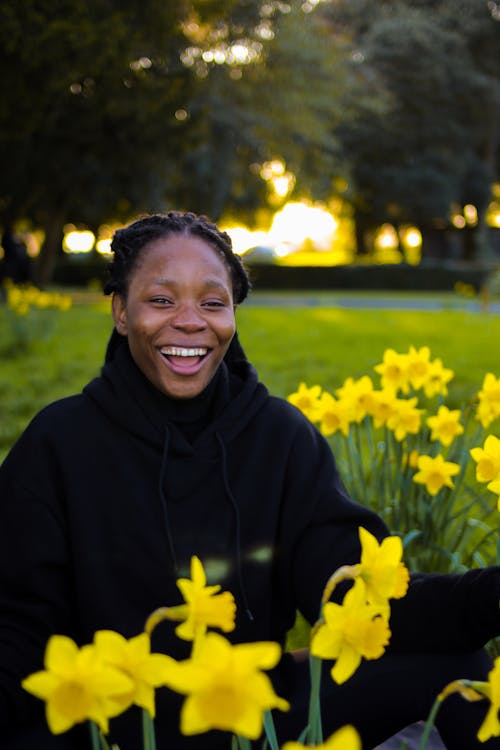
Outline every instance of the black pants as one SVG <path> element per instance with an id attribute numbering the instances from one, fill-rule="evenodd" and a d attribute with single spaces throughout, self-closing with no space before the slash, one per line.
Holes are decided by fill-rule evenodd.
<path id="1" fill-rule="evenodd" d="M 353 724 L 361 735 L 363 750 L 370 750 L 405 727 L 417 721 L 426 719 L 438 694 L 449 683 L 458 678 L 485 680 L 492 664 L 485 650 L 467 654 L 387 654 L 379 660 L 363 662 L 357 672 L 341 687 L 332 681 L 330 674 L 331 663 L 325 663 L 322 678 L 322 714 L 325 739 L 334 731 L 345 724 Z M 438 713 L 436 723 L 443 742 L 448 750 L 468 750 L 500 748 L 500 738 L 494 738 L 484 743 L 477 741 L 477 733 L 489 706 L 488 700 L 472 703 L 457 695 L 452 695 L 444 701 Z M 289 687 L 285 696 L 294 708 L 287 715 L 277 711 L 275 719 L 280 740 L 297 738 L 306 725 L 309 689 L 309 665 L 305 662 L 290 664 L 286 680 Z"/>

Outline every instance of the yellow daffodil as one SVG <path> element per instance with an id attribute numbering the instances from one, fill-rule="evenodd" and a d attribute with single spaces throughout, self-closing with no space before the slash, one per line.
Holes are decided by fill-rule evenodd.
<path id="1" fill-rule="evenodd" d="M 321 392 L 321 388 L 318 384 L 309 388 L 305 383 L 301 382 L 297 391 L 291 394 L 287 398 L 288 402 L 297 407 L 309 420 L 313 422 L 317 421 L 317 414 Z"/>
<path id="2" fill-rule="evenodd" d="M 448 393 L 447 384 L 454 376 L 454 372 L 450 369 L 444 368 L 441 358 L 437 358 L 430 363 L 429 371 L 426 379 L 423 384 L 423 388 L 425 395 L 429 398 L 439 394 L 446 396 Z"/>
<path id="3" fill-rule="evenodd" d="M 134 704 L 147 710 L 151 717 L 155 717 L 155 710 L 154 689 L 164 684 L 166 673 L 174 660 L 164 654 L 150 654 L 150 638 L 145 632 L 128 640 L 114 631 L 99 631 L 95 633 L 94 642 L 98 652 L 104 662 L 120 670 L 130 678 L 132 688 L 130 692 L 121 697 L 127 704 L 124 709 Z"/>
<path id="4" fill-rule="evenodd" d="M 346 725 L 337 731 L 327 740 L 323 743 L 316 746 L 316 750 L 361 750 L 362 746 L 360 737 L 356 729 L 350 725 Z M 302 750 L 309 747 L 297 742 L 288 742 L 282 746 L 282 750 Z"/>
<path id="5" fill-rule="evenodd" d="M 488 682 L 485 691 L 490 702 L 489 708 L 485 718 L 478 732 L 478 738 L 480 742 L 484 742 L 491 737 L 500 736 L 500 723 L 499 719 L 500 703 L 500 658 L 496 658 L 494 665 L 488 676 Z"/>
<path id="6" fill-rule="evenodd" d="M 359 567 L 359 576 L 365 584 L 365 592 L 367 601 L 377 605 L 384 605 L 391 598 L 398 599 L 404 597 L 408 589 L 409 573 L 402 561 L 403 549 L 401 538 L 397 536 L 390 536 L 383 539 L 381 543 L 368 531 L 360 526 L 359 535 L 362 549 Z"/>
<path id="7" fill-rule="evenodd" d="M 54 734 L 60 734 L 70 729 L 74 725 L 89 719 L 95 722 L 105 734 L 108 730 L 108 719 L 122 712 L 127 703 L 126 697 L 134 688 L 132 680 L 122 672 L 114 667 L 104 663 L 94 645 L 87 645 L 79 649 L 71 639 L 65 636 L 55 635 L 48 640 L 44 662 L 45 670 L 34 673 L 23 680 L 22 686 L 25 690 L 46 702 L 46 717 L 50 731 Z"/>
<path id="8" fill-rule="evenodd" d="M 231 632 L 235 626 L 236 605 L 233 595 L 227 591 L 220 593 L 221 585 L 206 586 L 206 576 L 202 563 L 195 555 L 191 559 L 191 579 L 183 578 L 177 580 L 177 585 L 185 600 L 185 605 L 169 608 L 171 619 L 184 620 L 176 629 L 177 636 L 185 640 L 192 640 L 204 634 L 207 628 L 211 627 L 218 628 L 225 632 Z"/>
<path id="9" fill-rule="evenodd" d="M 412 386 L 415 390 L 419 390 L 427 380 L 429 376 L 431 368 L 430 357 L 430 349 L 426 345 L 418 350 L 414 347 L 410 345 L 406 360 L 407 375 Z"/>
<path id="10" fill-rule="evenodd" d="M 191 659 L 177 663 L 175 669 L 170 670 L 165 684 L 172 689 L 187 696 L 181 710 L 181 732 L 186 735 L 193 735 L 216 729 L 231 732 L 250 739 L 256 739 L 262 734 L 263 712 L 273 709 L 289 710 L 289 703 L 275 694 L 270 678 L 261 671 L 273 668 L 280 660 L 281 650 L 277 643 L 262 642 L 233 645 L 221 635 L 209 632 L 201 639 Z"/>
<path id="11" fill-rule="evenodd" d="M 336 394 L 342 401 L 350 406 L 352 413 L 351 421 L 361 422 L 365 416 L 371 409 L 372 396 L 374 388 L 371 380 L 368 376 L 364 376 L 355 381 L 352 377 L 346 379 L 342 387 L 336 390 Z"/>
<path id="12" fill-rule="evenodd" d="M 483 381 L 482 388 L 477 395 L 479 399 L 479 405 L 477 411 L 477 417 L 485 429 L 495 420 L 500 416 L 500 378 L 496 378 L 493 373 L 487 373 Z"/>
<path id="13" fill-rule="evenodd" d="M 386 388 L 382 390 L 374 390 L 371 395 L 371 401 L 369 409 L 369 414 L 373 417 L 374 426 L 377 428 L 387 424 L 388 419 L 394 414 L 394 403 L 396 399 L 395 391 Z"/>
<path id="14" fill-rule="evenodd" d="M 320 624 L 313 634 L 311 641 L 311 654 L 319 658 L 335 660 L 331 673 L 332 679 L 340 685 L 353 675 L 363 658 L 371 660 L 382 656 L 390 638 L 390 631 L 386 617 L 382 616 L 380 607 L 367 602 L 366 587 L 362 579 L 357 579 L 345 596 L 342 605 L 327 601 L 323 610 L 324 623 Z"/>
<path id="15" fill-rule="evenodd" d="M 7 291 L 7 301 L 8 307 L 18 315 L 24 316 L 30 312 L 31 307 L 36 307 L 42 309 L 53 308 L 63 310 L 70 309 L 72 302 L 70 295 L 52 294 L 40 290 L 36 287 L 30 284 L 19 286 L 12 283 L 3 283 Z"/>
<path id="16" fill-rule="evenodd" d="M 470 450 L 470 454 L 476 463 L 476 479 L 480 482 L 491 482 L 500 479 L 500 439 L 493 435 L 489 435 L 486 439 L 482 448 L 478 447 Z"/>
<path id="17" fill-rule="evenodd" d="M 383 362 L 374 367 L 375 371 L 380 374 L 381 380 L 382 388 L 392 390 L 396 392 L 401 390 L 404 394 L 409 392 L 409 380 L 407 370 L 408 360 L 407 355 L 398 353 L 394 350 L 389 348 L 383 353 Z"/>
<path id="18" fill-rule="evenodd" d="M 320 431 L 324 436 L 328 436 L 340 431 L 346 436 L 349 432 L 351 419 L 353 412 L 352 406 L 344 400 L 340 399 L 336 399 L 329 393 L 323 392 L 318 405 L 317 416 L 320 423 Z"/>
<path id="19" fill-rule="evenodd" d="M 401 442 L 405 438 L 407 434 L 417 434 L 421 426 L 421 417 L 423 410 L 416 408 L 417 398 L 415 397 L 410 399 L 395 399 L 393 405 L 393 412 L 387 421 L 387 427 L 393 431 L 397 441 Z"/>
<path id="20" fill-rule="evenodd" d="M 441 454 L 434 457 L 424 455 L 420 455 L 418 461 L 418 466 L 419 470 L 413 477 L 414 482 L 425 485 L 428 492 L 434 497 L 445 486 L 451 488 L 455 487 L 451 477 L 459 473 L 460 469 L 459 465 L 455 463 L 445 461 Z"/>
<path id="21" fill-rule="evenodd" d="M 445 406 L 440 406 L 437 415 L 429 417 L 426 421 L 431 430 L 431 440 L 439 440 L 445 446 L 449 446 L 453 441 L 455 437 L 463 433 L 464 429 L 460 422 L 460 418 L 461 414 L 460 410 L 450 410 Z"/>
<path id="22" fill-rule="evenodd" d="M 500 511 L 500 439 L 493 435 L 489 435 L 486 439 L 482 448 L 474 448 L 470 451 L 472 458 L 477 462 L 476 471 L 476 479 L 480 482 L 486 482 L 488 489 L 498 495 L 498 508 Z"/>

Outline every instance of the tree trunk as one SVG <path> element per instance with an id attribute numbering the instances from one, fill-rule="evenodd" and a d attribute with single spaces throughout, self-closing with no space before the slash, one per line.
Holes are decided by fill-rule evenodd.
<path id="1" fill-rule="evenodd" d="M 62 252 L 62 243 L 64 235 L 64 231 L 65 217 L 61 214 L 53 213 L 42 226 L 45 232 L 45 239 L 38 260 L 35 275 L 36 284 L 40 287 L 46 286 L 52 279 L 57 261 Z"/>
<path id="2" fill-rule="evenodd" d="M 356 255 L 367 256 L 371 249 L 367 245 L 367 234 L 370 227 L 369 223 L 365 217 L 358 211 L 355 211 L 354 218 L 356 245 Z"/>
<path id="3" fill-rule="evenodd" d="M 448 260 L 451 254 L 448 235 L 445 230 L 427 225 L 421 225 L 420 229 L 422 236 L 422 262 L 436 260 L 441 261 Z"/>

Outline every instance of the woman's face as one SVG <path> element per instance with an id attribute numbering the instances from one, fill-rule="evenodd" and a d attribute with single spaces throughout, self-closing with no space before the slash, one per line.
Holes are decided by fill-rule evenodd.
<path id="1" fill-rule="evenodd" d="M 131 272 L 127 297 L 116 294 L 113 299 L 113 316 L 118 333 L 128 337 L 129 347 L 134 361 L 155 387 L 173 399 L 185 399 L 192 398 L 202 392 L 214 375 L 228 348 L 235 331 L 232 285 L 229 272 L 214 248 L 201 238 L 192 235 L 175 234 L 156 240 L 143 250 L 137 265 Z"/>

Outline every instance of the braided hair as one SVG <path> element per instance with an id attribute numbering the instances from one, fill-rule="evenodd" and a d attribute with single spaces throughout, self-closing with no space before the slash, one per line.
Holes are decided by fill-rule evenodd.
<path id="1" fill-rule="evenodd" d="M 239 256 L 233 252 L 231 239 L 227 233 L 222 231 L 205 216 L 197 215 L 191 212 L 182 212 L 172 211 L 165 214 L 155 214 L 146 216 L 115 232 L 111 245 L 114 256 L 108 267 L 109 278 L 104 287 L 104 294 L 118 293 L 126 298 L 130 275 L 138 263 L 147 246 L 156 240 L 177 234 L 182 235 L 194 235 L 204 240 L 218 253 L 229 272 L 232 282 L 234 303 L 238 304 L 244 301 L 250 289 L 250 282 L 248 274 Z"/>
<path id="2" fill-rule="evenodd" d="M 201 238 L 216 251 L 229 272 L 232 284 L 234 303 L 239 304 L 245 300 L 251 287 L 249 276 L 239 256 L 233 252 L 231 239 L 227 233 L 222 231 L 205 216 L 187 212 L 170 211 L 166 214 L 154 214 L 143 217 L 115 232 L 111 245 L 113 258 L 108 267 L 108 279 L 104 287 L 104 294 L 118 294 L 126 298 L 130 277 L 150 243 L 173 235 L 191 235 Z M 234 361 L 247 358 L 235 333 L 225 359 Z M 115 328 L 108 342 L 105 361 L 109 362 L 124 339 Z"/>

